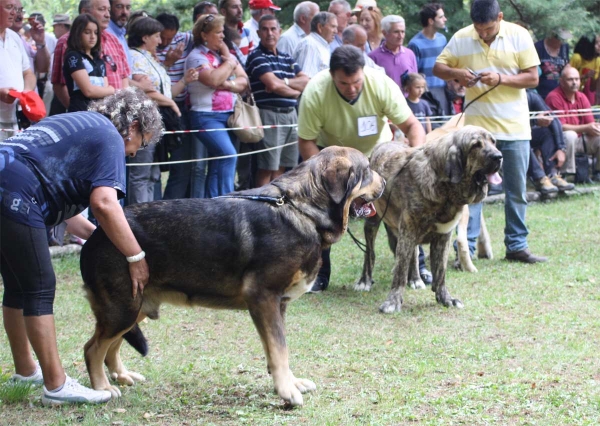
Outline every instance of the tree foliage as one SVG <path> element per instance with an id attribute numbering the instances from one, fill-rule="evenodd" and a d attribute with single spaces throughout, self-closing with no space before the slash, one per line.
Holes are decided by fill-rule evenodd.
<path id="1" fill-rule="evenodd" d="M 600 34 L 600 1 L 596 0 L 499 0 L 506 20 L 514 22 L 518 21 L 527 25 L 538 40 L 560 28 L 570 30 L 575 36 L 573 43 L 582 35 Z M 153 16 L 161 12 L 173 13 L 179 17 L 182 29 L 187 30 L 192 27 L 192 9 L 198 0 L 134 0 L 132 4 L 135 10 L 143 9 Z M 406 21 L 406 41 L 421 30 L 418 14 L 420 8 L 428 0 L 378 0 L 378 4 L 384 15 L 395 14 L 403 16 Z M 68 13 L 73 19 L 77 14 L 79 0 L 21 0 L 27 11 L 42 11 L 49 26 L 53 15 L 57 13 Z M 447 19 L 447 36 L 449 37 L 460 28 L 470 24 L 469 12 L 470 0 L 448 0 L 442 2 Z M 277 15 L 284 29 L 292 24 L 293 11 L 299 0 L 273 0 L 282 9 Z M 329 3 L 328 1 L 316 1 L 321 10 L 327 10 Z M 248 0 L 242 0 L 245 10 L 246 19 L 249 19 Z M 356 0 L 350 2 L 353 7 Z"/>

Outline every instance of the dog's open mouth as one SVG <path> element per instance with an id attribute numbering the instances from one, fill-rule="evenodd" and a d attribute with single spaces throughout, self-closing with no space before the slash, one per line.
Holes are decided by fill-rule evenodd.
<path id="1" fill-rule="evenodd" d="M 475 177 L 476 180 L 479 185 L 482 186 L 486 184 L 498 185 L 502 183 L 502 178 L 496 170 L 495 172 L 486 174 L 484 171 L 480 170 L 476 172 Z"/>
<path id="2" fill-rule="evenodd" d="M 352 201 L 350 208 L 350 215 L 354 217 L 372 217 L 377 213 L 374 205 L 372 202 L 368 202 L 362 198 L 359 197 Z"/>

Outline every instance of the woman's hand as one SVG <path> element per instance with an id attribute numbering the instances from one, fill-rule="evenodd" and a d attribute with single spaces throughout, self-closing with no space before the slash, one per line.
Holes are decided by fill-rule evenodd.
<path id="1" fill-rule="evenodd" d="M 221 41 L 218 51 L 221 56 L 223 58 L 223 62 L 224 61 L 232 56 L 225 42 Z"/>
<path id="2" fill-rule="evenodd" d="M 148 282 L 149 278 L 149 269 L 146 260 L 142 259 L 141 261 L 129 263 L 129 271 L 132 283 L 132 295 L 134 300 L 138 292 L 142 295 L 144 288 Z"/>
<path id="3" fill-rule="evenodd" d="M 184 77 L 184 81 L 186 85 L 192 82 L 197 81 L 198 77 L 198 71 L 194 68 L 189 68 Z"/>

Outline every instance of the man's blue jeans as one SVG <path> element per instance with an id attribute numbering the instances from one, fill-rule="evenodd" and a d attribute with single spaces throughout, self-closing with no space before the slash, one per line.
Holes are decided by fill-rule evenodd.
<path id="1" fill-rule="evenodd" d="M 526 175 L 529 163 L 530 149 L 530 141 L 509 141 L 497 140 L 497 146 L 503 156 L 503 185 L 505 193 L 505 237 L 504 241 L 507 253 L 520 251 L 528 248 L 527 239 L 528 231 L 525 222 L 527 204 L 526 195 Z M 480 231 L 480 217 L 483 203 L 469 205 L 469 221 L 467 235 L 471 254 L 475 252 L 476 241 Z"/>
<path id="2" fill-rule="evenodd" d="M 236 166 L 236 157 L 218 160 L 209 160 L 208 165 L 208 171 L 206 177 L 206 191 L 205 196 L 211 198 L 233 192 Z M 209 157 L 216 157 L 233 155 L 237 154 L 232 140 L 228 131 L 216 131 L 212 132 L 203 132 L 197 133 L 197 139 L 203 144 L 207 151 Z M 191 111 L 191 125 L 192 129 L 223 129 L 227 128 L 227 120 L 231 112 L 222 113 L 216 112 L 201 112 Z M 195 170 L 193 175 L 192 196 L 194 196 L 198 189 L 197 175 Z M 204 163 L 198 163 L 201 169 Z"/>

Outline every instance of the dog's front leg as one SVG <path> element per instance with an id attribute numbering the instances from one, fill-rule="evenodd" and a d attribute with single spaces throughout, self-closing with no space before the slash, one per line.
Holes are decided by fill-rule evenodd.
<path id="1" fill-rule="evenodd" d="M 372 277 L 375 260 L 375 249 L 374 247 L 377 234 L 381 222 L 380 217 L 376 216 L 373 218 L 365 219 L 364 232 L 366 244 L 366 248 L 364 257 L 363 270 L 361 277 L 355 284 L 354 289 L 357 291 L 369 291 L 374 283 Z"/>
<path id="2" fill-rule="evenodd" d="M 408 277 L 408 284 L 411 289 L 423 289 L 427 287 L 422 280 L 420 276 L 419 267 L 419 249 L 418 244 L 413 251 L 411 260 L 409 265 L 410 265 Z"/>
<path id="3" fill-rule="evenodd" d="M 286 344 L 284 326 L 284 316 L 285 308 L 281 303 L 281 297 L 277 295 L 268 295 L 260 294 L 247 301 L 250 313 L 261 339 L 267 360 L 268 371 L 272 374 L 275 391 L 285 402 L 293 406 L 303 405 L 302 393 L 317 389 L 315 385 L 311 380 L 295 378 L 289 367 L 288 352 Z"/>
<path id="4" fill-rule="evenodd" d="M 437 302 L 447 307 L 452 307 L 463 308 L 464 306 L 460 300 L 452 298 L 447 289 L 445 283 L 448 257 L 450 248 L 451 235 L 452 231 L 445 234 L 435 234 L 431 242 L 431 261 L 433 280 L 432 289 L 436 294 L 436 298 Z"/>
<path id="5" fill-rule="evenodd" d="M 416 245 L 416 239 L 409 235 L 404 234 L 400 231 L 398 238 L 395 255 L 395 265 L 393 271 L 393 277 L 392 286 L 387 298 L 382 304 L 379 309 L 382 313 L 390 313 L 402 311 L 401 310 L 403 300 L 402 296 L 408 280 L 408 276 L 410 267 L 410 263 L 413 259 Z"/>

